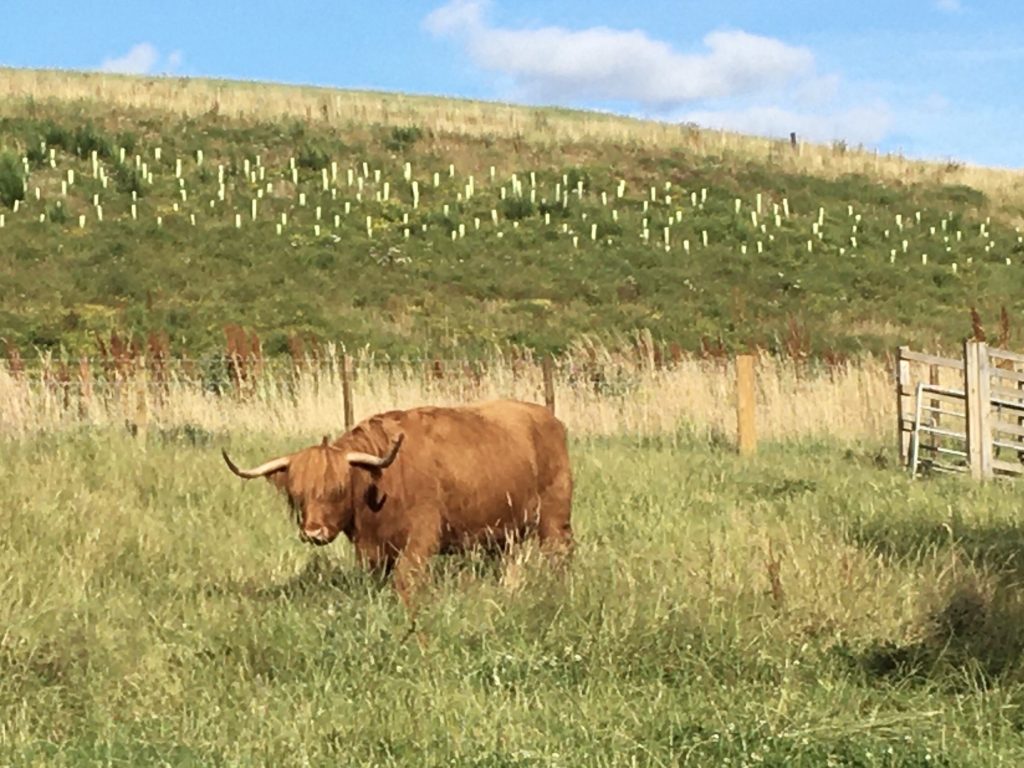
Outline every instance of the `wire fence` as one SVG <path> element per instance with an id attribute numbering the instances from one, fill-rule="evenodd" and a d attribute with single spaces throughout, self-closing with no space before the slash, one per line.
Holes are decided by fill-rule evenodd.
<path id="1" fill-rule="evenodd" d="M 48 354 L 0 358 L 0 434 L 18 434 L 88 425 L 127 425 L 131 431 L 196 429 L 210 432 L 254 431 L 290 435 L 341 431 L 373 413 L 425 404 L 446 405 L 506 397 L 548 404 L 576 435 L 694 435 L 731 441 L 736 438 L 735 362 L 729 354 L 674 355 L 649 344 L 615 351 L 593 343 L 553 357 L 523 352 L 498 352 L 486 358 L 441 357 L 395 358 L 364 349 L 346 354 L 339 345 L 327 345 L 295 355 L 268 357 L 236 347 L 220 355 L 177 357 L 140 350 L 137 355 L 123 351 L 74 358 Z M 765 440 L 826 436 L 848 440 L 881 439 L 891 423 L 891 363 L 881 357 L 835 362 L 761 354 L 757 356 L 757 434 Z"/>

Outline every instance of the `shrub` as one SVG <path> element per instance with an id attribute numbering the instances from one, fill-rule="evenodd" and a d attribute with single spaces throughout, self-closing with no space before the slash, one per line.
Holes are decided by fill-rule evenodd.
<path id="1" fill-rule="evenodd" d="M 142 197 L 144 193 L 144 186 L 141 172 L 130 165 L 126 164 L 119 164 L 115 171 L 115 182 L 119 192 L 129 194 L 134 191 L 138 197 Z"/>
<path id="2" fill-rule="evenodd" d="M 330 153 L 322 146 L 316 143 L 308 142 L 300 148 L 296 158 L 297 167 L 318 171 L 330 165 Z"/>
<path id="3" fill-rule="evenodd" d="M 43 131 L 43 139 L 48 147 L 59 148 L 69 151 L 73 151 L 75 146 L 74 139 L 70 131 L 65 127 L 52 121 L 48 121 L 44 126 Z"/>
<path id="4" fill-rule="evenodd" d="M 137 144 L 137 139 L 134 133 L 130 132 L 122 132 L 117 137 L 117 145 L 125 149 L 127 154 L 134 154 Z"/>
<path id="5" fill-rule="evenodd" d="M 26 157 L 29 161 L 31 167 L 36 169 L 44 167 L 47 162 L 47 158 L 48 154 L 40 142 L 30 142 L 29 146 L 26 152 Z"/>
<path id="6" fill-rule="evenodd" d="M 392 128 L 389 135 L 384 142 L 384 147 L 390 151 L 400 152 L 412 147 L 418 141 L 423 137 L 423 130 L 418 126 L 396 126 Z"/>
<path id="7" fill-rule="evenodd" d="M 13 152 L 5 151 L 0 154 L 0 203 L 11 208 L 16 200 L 23 200 L 25 196 L 24 173 L 21 161 Z"/>
<path id="8" fill-rule="evenodd" d="M 62 224 L 66 222 L 69 218 L 67 211 L 62 202 L 58 200 L 53 204 L 47 207 L 46 213 L 49 221 L 53 223 Z"/>
<path id="9" fill-rule="evenodd" d="M 75 151 L 78 156 L 84 158 L 90 157 L 92 152 L 96 151 L 99 157 L 110 158 L 113 152 L 110 140 L 96 129 L 90 122 L 76 129 L 74 137 Z"/>
<path id="10" fill-rule="evenodd" d="M 578 183 L 582 181 L 585 189 L 590 189 L 592 185 L 590 174 L 582 169 L 573 167 L 566 173 L 566 181 L 567 191 L 571 191 L 577 188 Z"/>
<path id="11" fill-rule="evenodd" d="M 534 204 L 527 198 L 512 196 L 501 201 L 500 207 L 502 214 L 507 220 L 516 221 L 525 219 L 532 215 L 534 211 Z"/>

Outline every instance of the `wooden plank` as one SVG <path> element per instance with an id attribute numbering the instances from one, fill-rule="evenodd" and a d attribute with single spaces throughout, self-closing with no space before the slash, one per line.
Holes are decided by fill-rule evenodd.
<path id="1" fill-rule="evenodd" d="M 750 455 L 756 452 L 756 383 L 754 365 L 756 358 L 752 355 L 737 355 L 736 362 L 737 413 L 738 446 L 740 455 Z"/>
<path id="2" fill-rule="evenodd" d="M 1013 402 L 1024 402 L 1024 390 L 1021 390 L 1016 387 L 1002 386 L 994 384 L 990 384 L 989 389 L 991 395 L 996 398 Z"/>
<path id="3" fill-rule="evenodd" d="M 992 469 L 1018 475 L 1024 474 L 1024 465 L 1018 463 L 1008 462 L 996 459 L 992 459 Z"/>
<path id="4" fill-rule="evenodd" d="M 88 417 L 91 411 L 93 396 L 93 381 L 91 372 L 89 358 L 82 356 L 79 363 L 79 379 L 80 385 L 79 416 L 84 419 Z"/>
<path id="5" fill-rule="evenodd" d="M 924 393 L 931 394 L 935 396 L 960 401 L 964 400 L 965 394 L 964 390 L 939 387 L 935 387 L 931 385 L 922 385 L 922 389 Z"/>
<path id="6" fill-rule="evenodd" d="M 951 368 L 957 370 L 964 370 L 964 362 L 960 360 L 911 351 L 909 347 L 899 347 L 900 353 L 900 358 L 904 361 Z"/>
<path id="7" fill-rule="evenodd" d="M 988 350 L 989 357 L 1021 363 L 1024 363 L 1024 354 L 1015 352 L 1008 350 L 996 348 L 993 348 Z"/>
<path id="8" fill-rule="evenodd" d="M 928 446 L 922 445 L 920 449 L 931 451 L 940 454 L 960 457 L 966 459 L 967 457 L 967 452 L 953 449 L 945 448 L 941 446 Z"/>
<path id="9" fill-rule="evenodd" d="M 553 366 L 553 361 L 550 355 L 545 355 L 542 362 L 545 405 L 553 414 L 555 411 L 555 396 Z"/>
<path id="10" fill-rule="evenodd" d="M 941 387 L 936 387 L 925 383 L 923 392 L 933 394 L 937 396 L 962 400 L 964 396 L 963 390 Z M 916 386 L 903 386 L 898 393 L 903 397 L 916 397 Z"/>
<path id="11" fill-rule="evenodd" d="M 929 406 L 924 408 L 931 414 L 931 426 L 935 428 L 940 427 L 942 414 L 941 401 L 933 394 L 932 398 L 929 402 Z M 940 366 L 933 364 L 929 366 L 929 385 L 934 388 L 938 388 L 941 384 L 940 377 Z M 931 442 L 932 446 L 937 445 L 936 441 L 937 437 L 933 431 Z"/>
<path id="12" fill-rule="evenodd" d="M 354 411 L 352 399 L 351 382 L 351 358 L 344 354 L 341 367 L 343 394 L 344 424 L 346 432 L 352 428 L 354 421 Z"/>
<path id="13" fill-rule="evenodd" d="M 984 470 L 982 456 L 982 445 L 987 439 L 982 437 L 982 424 L 980 416 L 983 402 L 980 398 L 979 387 L 979 357 L 978 342 L 969 339 L 964 341 L 964 357 L 965 361 L 964 374 L 966 398 L 967 418 L 968 451 L 971 474 L 974 479 L 982 479 Z M 983 406 L 989 407 L 988 401 Z"/>
<path id="14" fill-rule="evenodd" d="M 1002 379 L 1019 383 L 1024 382 L 1024 372 L 999 368 L 990 365 L 990 370 L 991 374 L 994 379 Z"/>
<path id="15" fill-rule="evenodd" d="M 992 431 L 998 434 L 1011 434 L 1015 437 L 1024 437 L 1024 424 L 1013 424 L 1003 421 L 994 421 L 992 424 Z M 1020 442 L 1019 447 L 1024 452 L 1024 442 Z"/>
<path id="16" fill-rule="evenodd" d="M 988 479 L 993 476 L 992 463 L 993 459 L 992 430 L 992 405 L 990 365 L 990 358 L 987 352 L 987 344 L 983 342 L 976 342 L 978 347 L 977 356 L 977 366 L 978 401 L 980 405 L 978 412 L 978 421 L 981 438 L 981 470 L 983 479 Z"/>
<path id="17" fill-rule="evenodd" d="M 1018 437 L 1024 437 L 1024 425 L 1018 424 L 1013 424 L 1005 421 L 995 420 L 993 423 L 993 432 L 1001 434 L 1012 435 Z M 1020 449 L 1024 450 L 1024 442 L 1017 445 Z"/>
<path id="18" fill-rule="evenodd" d="M 1019 454 L 1024 452 L 1024 445 L 1017 442 L 1010 442 L 997 439 L 993 440 L 993 447 L 1004 449 L 1008 451 L 1012 451 Z"/>
<path id="19" fill-rule="evenodd" d="M 1021 431 L 1016 434 L 1020 441 L 1024 446 L 1024 413 L 1019 413 L 1016 419 L 1016 426 Z M 1017 387 L 1022 393 L 1024 396 L 1024 382 L 1018 382 Z"/>
<path id="20" fill-rule="evenodd" d="M 908 346 L 900 346 L 897 351 L 895 376 L 896 400 L 896 411 L 898 419 L 897 428 L 897 436 L 900 465 L 907 468 L 910 463 L 910 452 L 912 437 L 911 430 L 904 429 L 905 418 L 903 397 L 913 394 L 905 391 L 912 386 L 910 364 L 907 355 L 911 353 Z M 915 421 L 912 415 L 909 420 L 912 426 Z"/>
<path id="21" fill-rule="evenodd" d="M 929 464 L 930 469 L 934 471 L 941 471 L 951 473 L 963 473 L 966 469 L 966 467 L 961 465 L 947 465 L 932 461 Z"/>
<path id="22" fill-rule="evenodd" d="M 1011 411 L 1015 413 L 1019 413 L 1024 412 L 1024 403 L 1013 401 L 1004 400 L 997 397 L 990 397 L 991 405 L 999 408 L 1003 410 Z"/>

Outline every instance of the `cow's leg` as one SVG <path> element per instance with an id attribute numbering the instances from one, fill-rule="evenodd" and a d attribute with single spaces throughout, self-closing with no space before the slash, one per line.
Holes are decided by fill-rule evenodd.
<path id="1" fill-rule="evenodd" d="M 406 539 L 405 544 L 397 559 L 394 570 L 394 584 L 397 592 L 408 610 L 413 613 L 413 601 L 415 593 L 422 582 L 429 560 L 438 553 L 440 545 L 440 528 L 441 514 L 435 509 L 415 509 L 410 516 L 413 522 Z"/>
<path id="2" fill-rule="evenodd" d="M 551 482 L 540 495 L 540 513 L 538 527 L 538 533 L 541 549 L 553 559 L 561 563 L 570 557 L 574 548 L 573 532 L 571 522 L 572 479 L 568 467 L 555 474 Z"/>
<path id="3" fill-rule="evenodd" d="M 395 554 L 377 545 L 357 544 L 356 555 L 358 564 L 376 578 L 385 578 L 391 574 L 395 565 Z"/>

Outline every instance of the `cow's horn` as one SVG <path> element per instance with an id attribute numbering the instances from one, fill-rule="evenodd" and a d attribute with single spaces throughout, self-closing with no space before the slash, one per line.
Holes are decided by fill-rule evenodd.
<path id="1" fill-rule="evenodd" d="M 226 450 L 222 449 L 222 455 L 230 470 L 235 474 L 242 478 L 249 479 L 266 476 L 280 470 L 287 469 L 290 463 L 290 457 L 286 456 L 273 459 L 252 469 L 245 470 L 239 469 L 229 457 Z"/>
<path id="2" fill-rule="evenodd" d="M 404 438 L 404 434 L 400 434 L 397 438 L 394 439 L 388 452 L 383 458 L 372 454 L 359 452 L 350 452 L 346 454 L 346 460 L 351 465 L 356 465 L 371 468 L 376 468 L 383 469 L 388 467 L 394 462 Z"/>

